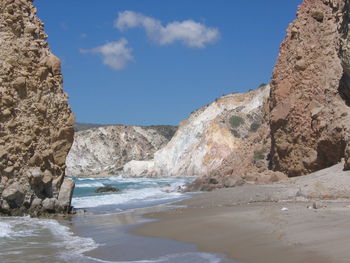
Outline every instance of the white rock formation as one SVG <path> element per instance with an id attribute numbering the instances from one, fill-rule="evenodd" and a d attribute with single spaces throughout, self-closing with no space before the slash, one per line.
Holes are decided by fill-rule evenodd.
<path id="1" fill-rule="evenodd" d="M 114 125 L 112 126 L 106 126 L 79 131 L 75 133 L 73 145 L 68 155 L 66 162 L 66 174 L 71 177 L 86 176 L 104 176 L 117 174 L 122 170 L 125 163 L 131 160 L 148 160 L 153 158 L 153 154 L 167 143 L 176 131 L 176 127 L 172 126 L 152 126 L 146 127 L 134 126 Z"/>
<path id="2" fill-rule="evenodd" d="M 269 95 L 270 86 L 266 85 L 256 90 L 245 93 L 239 93 L 226 95 L 192 113 L 189 118 L 181 123 L 179 128 L 174 136 L 166 146 L 155 153 L 153 163 L 149 161 L 146 163 L 131 161 L 124 166 L 124 173 L 129 176 L 138 176 L 142 175 L 157 176 L 203 176 L 207 175 L 221 165 L 222 161 L 232 153 L 244 140 L 252 131 L 252 124 L 259 125 L 262 119 L 263 113 L 263 105 Z M 234 127 L 231 120 L 235 117 L 241 119 L 242 123 Z M 149 167 L 149 171 L 145 170 Z"/>

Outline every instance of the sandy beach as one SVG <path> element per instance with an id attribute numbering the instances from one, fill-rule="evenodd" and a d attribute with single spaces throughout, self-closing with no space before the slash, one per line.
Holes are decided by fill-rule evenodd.
<path id="1" fill-rule="evenodd" d="M 345 193 L 339 189 L 347 186 L 339 182 L 347 183 L 350 179 L 349 172 L 342 172 L 337 165 L 333 167 L 300 179 L 293 179 L 286 182 L 268 185 L 251 185 L 228 189 L 223 189 L 196 195 L 190 199 L 175 204 L 187 206 L 172 210 L 149 214 L 147 217 L 161 220 L 143 225 L 135 229 L 133 233 L 150 237 L 168 238 L 197 245 L 200 250 L 210 252 L 226 254 L 230 259 L 245 263 L 265 263 L 270 262 L 296 263 L 300 262 L 335 263 L 349 262 L 350 254 L 349 246 L 350 240 L 350 201 L 333 195 L 338 191 L 342 197 Z M 333 185 L 337 180 L 332 180 L 332 188 L 327 185 L 328 176 L 337 176 L 339 186 Z M 318 194 L 320 198 L 306 198 L 303 193 L 313 195 Z M 333 196 L 332 200 L 320 197 Z"/>

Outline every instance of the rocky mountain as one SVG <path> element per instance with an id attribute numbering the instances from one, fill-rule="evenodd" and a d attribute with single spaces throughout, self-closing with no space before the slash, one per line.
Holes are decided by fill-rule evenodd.
<path id="1" fill-rule="evenodd" d="M 175 135 L 166 146 L 158 151 L 154 155 L 154 159 L 146 162 L 142 161 L 131 161 L 124 166 L 124 173 L 131 176 L 186 176 L 207 177 L 214 174 L 218 169 L 224 165 L 226 160 L 236 155 L 241 156 L 243 160 L 238 165 L 242 165 L 247 158 L 249 163 L 254 163 L 254 153 L 256 161 L 259 161 L 261 165 L 267 168 L 267 162 L 264 157 L 269 151 L 269 142 L 266 138 L 269 133 L 264 131 L 263 127 L 267 127 L 265 119 L 267 108 L 267 101 L 270 91 L 269 85 L 264 85 L 258 89 L 245 93 L 239 93 L 226 95 L 192 113 L 189 118 L 181 123 Z M 244 151 L 245 155 L 243 157 L 243 148 L 247 145 L 249 140 L 252 140 L 252 144 L 256 146 L 256 153 L 250 147 L 251 152 Z"/>
<path id="2" fill-rule="evenodd" d="M 350 120 L 350 45 L 349 22 L 350 3 L 346 0 L 304 0 L 299 7 L 296 20 L 289 25 L 286 37 L 280 48 L 280 54 L 273 72 L 270 97 L 272 149 L 271 153 L 272 161 L 272 168 L 286 173 L 290 176 L 303 175 L 338 163 L 345 157 L 345 168 L 350 169 L 350 146 L 349 142 Z"/>
<path id="3" fill-rule="evenodd" d="M 165 146 L 174 134 L 177 128 L 176 126 L 135 126 L 114 125 L 110 126 L 103 126 L 95 128 L 85 129 L 79 131 L 75 133 L 73 145 L 67 157 L 67 163 L 66 174 L 73 177 L 80 176 L 104 176 L 119 174 L 123 169 L 124 164 L 132 160 L 148 160 L 153 158 L 154 152 Z M 88 125 L 78 125 L 85 128 Z"/>
<path id="4" fill-rule="evenodd" d="M 36 16 L 36 10 L 31 0 L 1 0 L 0 5 L 0 111 L 0 212 L 8 214 L 38 213 L 42 211 L 50 212 L 59 211 L 68 211 L 70 207 L 70 201 L 74 185 L 72 181 L 64 179 L 65 173 L 65 160 L 73 140 L 73 129 L 74 117 L 67 103 L 67 97 L 62 88 L 62 80 L 60 60 L 50 52 L 47 42 L 43 24 Z"/>

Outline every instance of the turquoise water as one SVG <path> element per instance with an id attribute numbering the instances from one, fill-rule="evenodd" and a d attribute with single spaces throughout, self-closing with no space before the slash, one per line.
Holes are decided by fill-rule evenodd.
<path id="1" fill-rule="evenodd" d="M 137 208 L 152 206 L 159 204 L 171 202 L 185 198 L 189 196 L 188 194 L 183 194 L 179 191 L 184 185 L 193 180 L 188 178 L 134 178 L 110 177 L 108 178 L 78 178 L 74 179 L 76 183 L 72 205 L 76 208 L 88 209 L 92 211 L 98 210 L 101 213 L 103 209 L 107 212 L 118 211 L 124 211 Z M 120 192 L 104 193 L 96 193 L 95 191 L 98 187 L 109 186 L 107 185 L 118 188 Z"/>

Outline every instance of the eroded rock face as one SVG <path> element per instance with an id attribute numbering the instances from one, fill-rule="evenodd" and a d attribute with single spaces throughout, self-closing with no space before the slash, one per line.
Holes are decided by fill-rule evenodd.
<path id="1" fill-rule="evenodd" d="M 348 31 L 349 15 L 349 2 L 344 0 L 304 0 L 299 7 L 296 20 L 288 27 L 286 39 L 281 45 L 279 57 L 273 73 L 270 98 L 272 147 L 271 153 L 272 161 L 272 168 L 286 173 L 290 176 L 296 176 L 306 174 L 332 165 L 341 161 L 342 157 L 346 158 L 345 168 L 350 168 L 349 149 L 350 110 L 349 106 L 350 98 L 350 59 L 350 36 Z"/>
<path id="2" fill-rule="evenodd" d="M 249 132 L 242 130 L 238 132 L 243 135 L 240 139 L 240 143 L 223 160 L 220 165 L 216 166 L 215 169 L 211 169 L 210 173 L 196 180 L 187 186 L 186 191 L 210 191 L 218 188 L 237 187 L 246 184 L 273 183 L 287 178 L 286 174 L 276 171 L 269 170 L 269 154 L 271 146 L 271 140 L 269 122 L 269 113 L 268 86 L 266 86 L 267 93 L 263 100 L 260 101 L 259 106 L 253 111 L 256 117 L 259 121 L 259 126 L 254 122 L 250 123 Z M 248 119 L 252 112 L 240 115 L 244 120 Z M 234 129 L 232 134 L 236 135 L 238 129 Z M 242 124 L 240 124 L 240 129 L 244 128 Z"/>
<path id="3" fill-rule="evenodd" d="M 94 128 L 79 131 L 75 133 L 73 145 L 67 158 L 67 163 L 66 174 L 73 177 L 102 176 L 115 175 L 123 171 L 124 164 L 132 160 L 148 160 L 153 158 L 154 152 L 165 146 L 174 134 L 177 128 L 176 126 L 136 126 L 114 125 Z M 79 126 L 85 126 L 80 124 Z"/>
<path id="4" fill-rule="evenodd" d="M 155 153 L 153 161 L 144 162 L 140 161 L 136 162 L 134 161 L 127 163 L 124 167 L 124 173 L 131 176 L 193 176 L 200 177 L 212 175 L 224 162 L 230 155 L 237 154 L 237 150 L 245 144 L 247 139 L 257 132 L 263 123 L 263 106 L 268 97 L 270 87 L 267 85 L 256 90 L 246 93 L 239 93 L 226 95 L 192 113 L 190 117 L 181 123 L 179 128 L 174 136 L 167 145 Z"/>
<path id="5" fill-rule="evenodd" d="M 60 60 L 50 52 L 46 39 L 47 37 L 43 29 L 43 24 L 36 16 L 36 10 L 31 0 L 1 0 L 0 5 L 0 141 L 0 212 L 10 214 L 21 214 L 35 210 L 43 209 L 41 203 L 50 204 L 50 212 L 69 209 L 70 204 L 69 200 L 61 207 L 56 205 L 52 208 L 53 201 L 44 201 L 48 199 L 57 199 L 60 193 L 60 189 L 65 173 L 65 159 L 73 141 L 73 129 L 74 117 L 67 103 L 67 97 L 62 88 L 62 80 Z"/>

